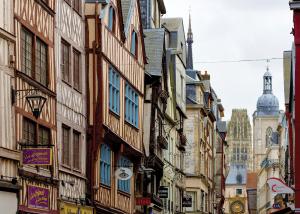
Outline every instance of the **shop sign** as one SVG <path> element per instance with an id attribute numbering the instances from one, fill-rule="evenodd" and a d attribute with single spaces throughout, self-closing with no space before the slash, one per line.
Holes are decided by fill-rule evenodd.
<path id="1" fill-rule="evenodd" d="M 52 163 L 52 149 L 50 148 L 24 148 L 22 151 L 22 163 L 25 165 L 51 165 Z"/>
<path id="2" fill-rule="evenodd" d="M 168 198 L 168 187 L 166 186 L 160 186 L 159 191 L 158 189 L 159 197 L 159 198 L 163 199 Z"/>
<path id="3" fill-rule="evenodd" d="M 184 195 L 182 199 L 182 207 L 192 207 L 192 197 L 189 195 Z"/>
<path id="4" fill-rule="evenodd" d="M 294 190 L 285 184 L 285 181 L 284 183 L 281 179 L 277 178 L 272 177 L 274 178 L 269 178 L 267 181 L 268 184 L 272 192 L 276 194 L 293 194 L 294 192 Z"/>
<path id="5" fill-rule="evenodd" d="M 275 203 L 274 205 L 273 203 L 273 208 L 276 209 L 280 209 L 281 207 L 279 203 Z"/>
<path id="6" fill-rule="evenodd" d="M 136 205 L 143 206 L 147 206 L 151 204 L 151 198 L 143 197 L 139 198 L 136 198 Z"/>
<path id="7" fill-rule="evenodd" d="M 27 190 L 28 203 L 28 207 L 30 208 L 44 210 L 49 210 L 49 189 L 36 186 L 28 186 Z"/>
<path id="8" fill-rule="evenodd" d="M 132 169 L 121 167 L 117 169 L 115 173 L 117 178 L 117 179 L 122 180 L 128 180 L 132 177 L 133 173 L 131 170 Z"/>

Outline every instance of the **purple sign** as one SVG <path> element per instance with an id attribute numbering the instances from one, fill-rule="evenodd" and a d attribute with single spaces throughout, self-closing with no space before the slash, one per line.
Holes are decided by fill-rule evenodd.
<path id="1" fill-rule="evenodd" d="M 52 159 L 52 152 L 51 148 L 31 148 L 27 149 L 24 149 L 22 150 L 23 154 L 23 164 L 26 165 L 51 165 Z"/>
<path id="2" fill-rule="evenodd" d="M 49 210 L 49 189 L 35 186 L 29 186 L 28 184 L 28 190 L 27 194 L 28 198 L 28 206 L 29 208 L 38 209 Z"/>

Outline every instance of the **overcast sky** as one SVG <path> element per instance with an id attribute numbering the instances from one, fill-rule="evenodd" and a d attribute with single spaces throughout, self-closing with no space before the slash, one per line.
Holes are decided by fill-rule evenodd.
<path id="1" fill-rule="evenodd" d="M 188 31 L 188 22 L 189 6 L 191 9 L 192 23 L 192 27 L 194 38 L 193 50 L 194 58 L 194 68 L 203 71 L 207 70 L 211 75 L 212 85 L 223 104 L 225 109 L 225 120 L 230 119 L 232 108 L 246 108 L 252 122 L 252 115 L 256 108 L 256 104 L 258 97 L 262 94 L 263 82 L 262 77 L 266 70 L 267 62 L 214 63 L 216 64 L 200 63 L 201 62 L 225 60 L 256 59 L 277 57 L 282 58 L 283 51 L 291 49 L 292 39 L 290 33 L 293 25 L 292 20 L 292 14 L 289 8 L 288 0 L 190 0 L 165 0 L 167 14 L 163 17 L 184 17 L 185 31 Z M 273 93 L 278 97 L 280 104 L 280 108 L 284 110 L 283 83 L 283 67 L 282 60 L 270 60 L 270 71 L 273 76 Z"/>

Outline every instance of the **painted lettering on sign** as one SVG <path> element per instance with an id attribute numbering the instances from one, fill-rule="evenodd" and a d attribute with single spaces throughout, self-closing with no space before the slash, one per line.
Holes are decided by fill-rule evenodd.
<path id="1" fill-rule="evenodd" d="M 28 198 L 28 207 L 31 208 L 36 209 L 49 210 L 49 189 L 35 186 L 28 186 L 28 190 L 27 194 Z"/>
<path id="2" fill-rule="evenodd" d="M 23 164 L 26 165 L 51 165 L 52 159 L 52 152 L 51 148 L 27 148 L 29 149 L 24 149 L 22 150 L 23 158 Z"/>

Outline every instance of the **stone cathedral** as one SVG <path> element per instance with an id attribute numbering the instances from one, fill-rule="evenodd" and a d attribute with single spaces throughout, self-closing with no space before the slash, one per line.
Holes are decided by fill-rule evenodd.
<path id="1" fill-rule="evenodd" d="M 250 121 L 246 109 L 233 109 L 232 112 L 231 119 L 228 123 L 227 128 L 227 141 L 229 146 L 227 151 L 226 158 L 227 163 L 230 167 L 229 169 L 229 173 L 226 180 L 225 201 L 225 213 L 247 213 L 247 194 L 246 189 L 247 171 L 252 169 L 253 166 L 252 161 L 252 143 L 251 139 L 252 135 L 252 131 Z"/>

